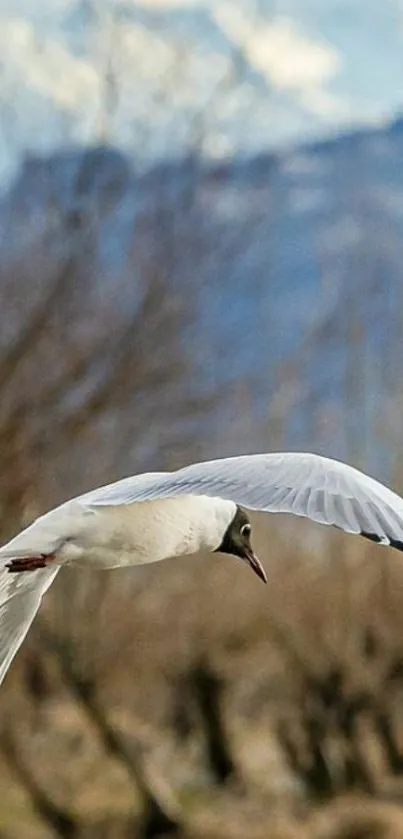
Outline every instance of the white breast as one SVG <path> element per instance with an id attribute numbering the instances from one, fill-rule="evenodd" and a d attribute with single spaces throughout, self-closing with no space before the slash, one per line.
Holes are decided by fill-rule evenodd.
<path id="1" fill-rule="evenodd" d="M 91 516 L 85 516 L 75 536 L 58 551 L 58 560 L 63 563 L 92 564 L 106 568 L 147 563 L 164 559 L 171 556 L 194 553 L 201 550 L 211 551 L 219 547 L 225 532 L 235 514 L 236 505 L 232 502 L 205 496 L 182 496 L 148 501 L 122 506 L 105 506 L 97 508 Z"/>

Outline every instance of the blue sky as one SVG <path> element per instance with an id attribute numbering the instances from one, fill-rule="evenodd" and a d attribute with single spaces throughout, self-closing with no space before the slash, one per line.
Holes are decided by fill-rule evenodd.
<path id="1" fill-rule="evenodd" d="M 0 7 L 0 47 L 2 56 L 0 108 L 0 184 L 7 184 L 27 151 L 44 154 L 75 143 L 110 142 L 135 157 L 138 165 L 149 165 L 154 159 L 183 152 L 195 145 L 203 154 L 220 158 L 239 152 L 249 153 L 292 145 L 312 137 L 322 137 L 354 126 L 390 120 L 401 110 L 403 95 L 403 0 L 221 0 L 40 0 L 2 0 Z"/>

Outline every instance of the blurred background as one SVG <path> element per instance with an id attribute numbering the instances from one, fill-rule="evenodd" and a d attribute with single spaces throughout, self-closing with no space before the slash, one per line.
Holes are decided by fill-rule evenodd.
<path id="1" fill-rule="evenodd" d="M 403 3 L 399 0 L 44 0 L 0 0 L 0 505 L 3 542 L 42 511 L 73 495 L 131 473 L 174 468 L 196 459 L 266 450 L 301 449 L 343 458 L 403 491 L 403 278 Z M 138 570 L 86 575 L 62 570 L 0 692 L 0 839 L 150 839 L 166 835 L 196 839 L 403 839 L 403 572 L 399 554 L 286 517 L 255 517 L 255 542 L 269 574 L 268 588 L 228 555 L 178 561 Z"/>

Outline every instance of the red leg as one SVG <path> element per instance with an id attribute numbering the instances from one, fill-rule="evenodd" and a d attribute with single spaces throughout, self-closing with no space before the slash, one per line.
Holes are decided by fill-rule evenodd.
<path id="1" fill-rule="evenodd" d="M 43 554 L 39 555 L 14 559 L 7 563 L 6 567 L 10 573 L 17 573 L 27 571 L 34 571 L 41 568 L 45 568 L 56 556 L 53 554 Z"/>

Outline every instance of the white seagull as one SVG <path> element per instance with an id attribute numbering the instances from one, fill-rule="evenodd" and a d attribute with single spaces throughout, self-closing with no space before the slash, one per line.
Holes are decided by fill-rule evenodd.
<path id="1" fill-rule="evenodd" d="M 130 477 L 92 491 L 66 502 L 39 518 L 0 549 L 0 684 L 23 640 L 46 592 L 62 565 L 69 564 L 107 568 L 145 564 L 175 556 L 193 554 L 200 550 L 233 554 L 247 562 L 262 580 L 266 581 L 266 574 L 251 546 L 251 523 L 243 507 L 260 511 L 292 513 L 366 537 L 376 542 L 403 550 L 403 499 L 380 483 L 346 464 L 309 453 L 280 453 L 240 456 L 193 464 L 173 472 L 151 473 Z"/>

